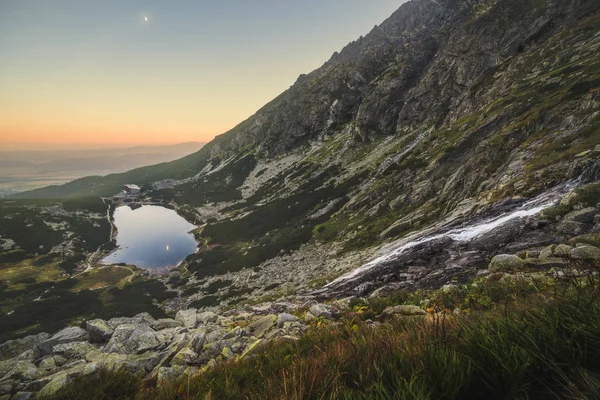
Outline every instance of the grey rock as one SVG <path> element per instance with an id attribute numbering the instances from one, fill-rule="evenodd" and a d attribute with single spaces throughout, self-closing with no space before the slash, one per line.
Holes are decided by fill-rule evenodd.
<path id="1" fill-rule="evenodd" d="M 222 339 L 225 335 L 226 335 L 227 331 L 221 327 L 214 327 L 216 328 L 210 330 L 209 332 L 204 335 L 206 343 L 212 343 Z"/>
<path id="2" fill-rule="evenodd" d="M 129 338 L 137 326 L 132 324 L 118 324 L 110 340 L 106 346 L 105 346 L 103 351 L 109 353 L 118 353 L 125 352 L 125 343 Z"/>
<path id="3" fill-rule="evenodd" d="M 190 343 L 190 348 L 197 352 L 200 352 L 206 342 L 206 334 L 202 333 L 198 333 L 193 335 L 191 340 Z"/>
<path id="4" fill-rule="evenodd" d="M 88 332 L 78 327 L 69 327 L 60 331 L 48 339 L 41 343 L 36 347 L 36 353 L 40 356 L 46 355 L 51 353 L 54 346 L 65 343 L 87 341 L 89 340 L 89 336 Z"/>
<path id="5" fill-rule="evenodd" d="M 53 347 L 52 352 L 53 354 L 62 356 L 69 360 L 70 359 L 83 359 L 88 352 L 96 351 L 96 349 L 93 345 L 88 342 L 73 342 L 67 343 L 59 344 Z"/>
<path id="6" fill-rule="evenodd" d="M 188 309 L 186 310 L 181 310 L 177 312 L 175 319 L 176 320 L 182 323 L 184 327 L 193 329 L 197 326 L 197 322 L 196 309 Z"/>
<path id="7" fill-rule="evenodd" d="M 263 350 L 267 342 L 263 339 L 258 339 L 250 344 L 242 354 L 240 357 L 243 358 L 254 355 L 258 353 Z"/>
<path id="8" fill-rule="evenodd" d="M 517 256 L 513 255 L 505 254 L 494 256 L 489 265 L 489 270 L 492 272 L 498 272 L 519 271 L 526 267 L 526 262 Z"/>
<path id="9" fill-rule="evenodd" d="M 242 337 L 243 333 L 244 333 L 242 328 L 238 326 L 234 328 L 228 332 L 223 336 L 223 339 L 227 339 L 238 338 Z"/>
<path id="10" fill-rule="evenodd" d="M 210 323 L 215 323 L 217 320 L 219 316 L 215 313 L 210 311 L 206 311 L 206 312 L 197 313 L 197 320 L 200 325 L 207 325 Z"/>
<path id="11" fill-rule="evenodd" d="M 71 368 L 58 372 L 53 375 L 46 377 L 42 378 L 39 383 L 44 384 L 43 388 L 38 392 L 38 397 L 42 398 L 50 396 L 54 394 L 72 380 L 76 377 L 81 375 L 84 369 L 85 364 L 81 364 Z"/>
<path id="12" fill-rule="evenodd" d="M 9 394 L 13 392 L 13 387 L 17 385 L 17 381 L 9 379 L 3 379 L 5 380 L 0 380 L 0 395 L 11 395 Z"/>
<path id="13" fill-rule="evenodd" d="M 20 360 L 22 361 L 17 361 L 13 368 L 1 379 L 5 380 L 7 379 L 26 380 L 34 380 L 39 378 L 42 374 L 40 370 L 30 361 L 24 360 Z"/>
<path id="14" fill-rule="evenodd" d="M 304 321 L 307 323 L 309 323 L 316 320 L 316 318 L 311 312 L 307 311 L 304 316 Z"/>
<path id="15" fill-rule="evenodd" d="M 567 221 L 563 220 L 558 224 L 557 229 L 560 233 L 567 235 L 574 236 L 582 234 L 586 229 L 586 225 L 579 222 L 573 221 Z"/>
<path id="16" fill-rule="evenodd" d="M 282 313 L 278 315 L 277 320 L 277 326 L 278 328 L 282 328 L 285 322 L 295 322 L 299 320 L 296 316 L 286 313 Z"/>
<path id="17" fill-rule="evenodd" d="M 147 312 L 141 312 L 143 313 L 136 314 L 133 318 L 133 320 L 138 322 L 141 323 L 145 323 L 149 325 L 150 325 L 155 321 L 154 317 Z"/>
<path id="18" fill-rule="evenodd" d="M 235 353 L 228 347 L 224 347 L 221 352 L 221 354 L 225 359 L 230 360 L 235 359 L 236 357 Z"/>
<path id="19" fill-rule="evenodd" d="M 399 305 L 395 306 L 387 307 L 382 313 L 382 315 L 386 316 L 397 315 L 406 316 L 410 316 L 427 315 L 426 311 L 417 306 L 413 305 Z"/>
<path id="20" fill-rule="evenodd" d="M 114 331 L 112 327 L 108 322 L 101 319 L 94 319 L 96 320 L 86 321 L 86 329 L 90 337 L 90 341 L 100 343 L 108 341 L 112 335 Z"/>
<path id="21" fill-rule="evenodd" d="M 39 334 L 27 336 L 23 338 L 9 341 L 0 344 L 0 360 L 5 360 L 10 359 L 16 357 L 20 354 L 28 350 L 34 349 L 35 347 L 49 338 L 51 334 L 45 333 L 39 333 Z"/>
<path id="22" fill-rule="evenodd" d="M 571 249 L 570 253 L 570 257 L 574 259 L 583 260 L 600 260 L 600 249 L 593 246 L 586 245 L 584 246 L 578 247 Z"/>
<path id="23" fill-rule="evenodd" d="M 127 324 L 131 324 L 136 325 L 145 323 L 146 324 L 151 325 L 155 320 L 149 313 L 146 312 L 137 314 L 133 317 L 120 317 L 112 318 L 107 322 L 114 330 L 120 325 Z"/>
<path id="24" fill-rule="evenodd" d="M 9 399 L 14 400 L 28 400 L 33 398 L 34 394 L 31 392 L 17 392 Z"/>
<path id="25" fill-rule="evenodd" d="M 310 313 L 316 317 L 322 317 L 330 319 L 334 318 L 336 312 L 333 308 L 333 307 L 323 304 L 315 304 L 310 307 Z"/>
<path id="26" fill-rule="evenodd" d="M 554 253 L 554 248 L 555 250 L 556 245 L 552 245 L 548 246 L 541 251 L 539 255 L 539 259 L 543 259 L 551 257 L 553 257 Z"/>
<path id="27" fill-rule="evenodd" d="M 48 356 L 43 359 L 42 359 L 38 365 L 39 369 L 46 372 L 50 372 L 50 373 L 55 371 L 57 367 L 54 356 Z"/>
<path id="28" fill-rule="evenodd" d="M 166 319 L 159 319 L 153 322 L 150 326 L 156 331 L 166 329 L 181 327 L 183 326 L 183 323 L 174 319 L 168 318 L 164 318 Z"/>
<path id="29" fill-rule="evenodd" d="M 67 362 L 67 359 L 60 355 L 55 355 L 51 357 L 54 359 L 55 364 L 59 367 L 63 365 Z"/>
<path id="30" fill-rule="evenodd" d="M 570 252 L 573 247 L 568 245 L 563 244 L 559 244 L 554 250 L 554 255 L 558 257 L 569 257 L 570 253 Z"/>
<path id="31" fill-rule="evenodd" d="M 587 224 L 593 223 L 594 217 L 598 211 L 595 207 L 586 208 L 581 210 L 574 211 L 569 213 L 564 217 L 564 221 L 572 221 Z"/>
<path id="32" fill-rule="evenodd" d="M 277 316 L 273 315 L 270 315 L 263 317 L 256 321 L 252 323 L 245 328 L 247 333 L 252 336 L 258 337 L 262 337 L 270 330 L 276 326 L 277 322 Z"/>
<path id="33" fill-rule="evenodd" d="M 199 365 L 201 360 L 196 352 L 189 348 L 184 348 L 177 353 L 173 358 L 170 365 Z"/>

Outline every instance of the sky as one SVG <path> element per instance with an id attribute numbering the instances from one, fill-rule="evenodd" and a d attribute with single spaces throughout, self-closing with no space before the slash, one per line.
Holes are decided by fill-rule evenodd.
<path id="1" fill-rule="evenodd" d="M 293 84 L 299 75 L 317 69 L 336 51 L 365 34 L 392 14 L 405 0 L 153 0 L 0 0 L 0 150 L 29 148 L 46 149 L 144 144 L 167 144 L 192 141 L 207 141 L 237 125 Z"/>

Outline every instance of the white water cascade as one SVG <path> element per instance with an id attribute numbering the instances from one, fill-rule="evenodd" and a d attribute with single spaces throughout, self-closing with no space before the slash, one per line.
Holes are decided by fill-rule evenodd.
<path id="1" fill-rule="evenodd" d="M 544 210 L 556 204 L 563 195 L 577 186 L 578 181 L 572 181 L 548 191 L 525 203 L 518 208 L 512 211 L 497 217 L 475 222 L 471 225 L 463 228 L 449 230 L 435 235 L 417 234 L 407 238 L 401 239 L 385 247 L 385 253 L 354 270 L 338 278 L 323 287 L 326 288 L 357 278 L 363 274 L 376 268 L 380 265 L 387 262 L 392 261 L 408 249 L 427 242 L 447 237 L 459 242 L 468 242 L 480 235 L 486 233 L 515 219 L 535 215 Z"/>

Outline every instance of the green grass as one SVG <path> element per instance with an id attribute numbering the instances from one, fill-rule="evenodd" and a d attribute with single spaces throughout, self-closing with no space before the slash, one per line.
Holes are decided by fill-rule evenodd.
<path id="1" fill-rule="evenodd" d="M 400 292 L 385 299 L 365 303 L 354 302 L 352 311 L 346 313 L 339 324 L 315 323 L 299 341 L 272 344 L 261 354 L 253 358 L 221 364 L 205 373 L 157 387 L 151 380 L 135 389 L 129 384 L 133 378 L 125 372 L 95 375 L 77 379 L 52 398 L 102 399 L 109 380 L 124 382 L 123 387 L 109 386 L 111 392 L 126 393 L 122 398 L 143 399 L 487 399 L 574 399 L 597 398 L 600 394 L 600 283 L 598 277 L 591 276 L 583 279 L 515 279 L 507 281 L 481 280 L 452 291 L 423 292 L 415 294 Z M 362 321 L 369 312 L 378 313 L 390 303 L 427 301 L 431 314 L 426 317 L 391 319 L 374 328 Z M 447 311 L 449 307 L 464 310 L 458 314 Z"/>

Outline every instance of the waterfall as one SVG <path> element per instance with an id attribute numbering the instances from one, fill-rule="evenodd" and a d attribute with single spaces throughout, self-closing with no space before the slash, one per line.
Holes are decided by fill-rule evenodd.
<path id="1" fill-rule="evenodd" d="M 403 238 L 385 247 L 385 253 L 354 270 L 338 278 L 323 287 L 328 288 L 338 284 L 358 278 L 363 274 L 376 268 L 382 264 L 392 261 L 407 250 L 421 244 L 446 237 L 458 242 L 468 242 L 480 235 L 503 225 L 512 220 L 534 215 L 556 204 L 565 193 L 569 192 L 579 184 L 579 180 L 574 180 L 554 188 L 526 202 L 514 210 L 499 216 L 481 221 L 475 221 L 471 225 L 461 228 L 453 229 L 437 234 L 431 235 L 417 234 L 410 237 L 412 238 Z"/>

